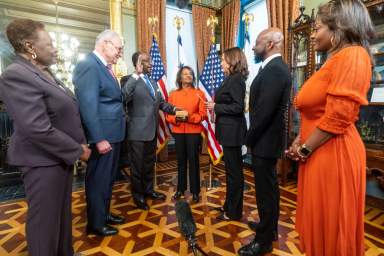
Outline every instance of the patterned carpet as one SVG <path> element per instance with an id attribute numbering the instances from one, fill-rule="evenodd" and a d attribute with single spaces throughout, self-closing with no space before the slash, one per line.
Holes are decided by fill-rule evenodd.
<path id="1" fill-rule="evenodd" d="M 103 238 L 85 235 L 86 220 L 84 194 L 83 189 L 73 192 L 73 226 L 74 246 L 75 250 L 86 255 L 108 255 L 112 256 L 125 255 L 192 255 L 187 244 L 179 232 L 172 198 L 175 188 L 175 179 L 176 161 L 157 164 L 157 178 L 158 190 L 167 194 L 166 201 L 147 201 L 151 207 L 149 211 L 136 210 L 130 194 L 129 183 L 121 182 L 114 186 L 112 211 L 116 214 L 124 215 L 127 220 L 126 224 L 119 226 L 119 234 L 112 237 Z M 203 186 L 200 202 L 191 206 L 194 218 L 197 224 L 197 234 L 198 242 L 204 251 L 210 255 L 236 255 L 236 252 L 241 245 L 249 242 L 253 237 L 253 232 L 247 228 L 247 220 L 258 220 L 255 202 L 255 194 L 252 181 L 254 175 L 246 169 L 246 188 L 244 196 L 244 218 L 239 222 L 218 222 L 215 218 L 219 213 L 212 208 L 222 205 L 225 192 L 225 176 L 222 170 L 223 166 L 220 165 L 212 171 L 216 183 L 222 183 L 219 187 L 208 190 Z M 27 206 L 24 200 L 0 204 L 0 255 L 27 255 L 24 226 Z M 296 184 L 292 182 L 281 188 L 281 208 L 279 224 L 279 241 L 275 243 L 272 255 L 302 255 L 298 247 L 298 236 L 294 229 L 296 202 Z M 384 211 L 367 206 L 365 215 L 366 231 L 366 255 L 370 256 L 379 255 L 384 255 Z M 202 177 L 204 185 L 208 183 L 208 158 L 204 155 L 201 160 Z M 191 195 L 186 192 L 186 200 L 191 201 Z"/>

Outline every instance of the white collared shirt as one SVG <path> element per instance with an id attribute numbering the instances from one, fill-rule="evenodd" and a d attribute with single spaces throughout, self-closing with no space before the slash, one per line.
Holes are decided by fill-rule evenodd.
<path id="1" fill-rule="evenodd" d="M 138 76 L 145 82 L 146 82 L 145 77 L 144 78 L 145 74 L 144 73 L 140 73 Z M 147 75 L 148 80 L 149 78 L 149 76 Z M 151 84 L 151 86 L 152 86 L 152 85 Z"/>
<path id="2" fill-rule="evenodd" d="M 265 66 L 273 59 L 277 57 L 283 56 L 279 53 L 275 53 L 277 54 L 274 54 L 270 56 L 266 59 L 263 61 L 261 65 L 261 66 L 263 70 Z"/>
<path id="3" fill-rule="evenodd" d="M 108 65 L 107 61 L 95 50 L 93 52 L 96 56 L 99 60 L 100 58 L 100 60 L 106 67 Z"/>
<path id="4" fill-rule="evenodd" d="M 134 73 L 132 73 L 131 77 L 132 77 L 137 80 L 140 78 L 140 74 Z"/>

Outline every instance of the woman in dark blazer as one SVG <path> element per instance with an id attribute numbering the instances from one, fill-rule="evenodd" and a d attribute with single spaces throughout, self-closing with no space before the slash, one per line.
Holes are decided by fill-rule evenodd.
<path id="1" fill-rule="evenodd" d="M 91 152 L 87 147 L 76 100 L 73 94 L 59 81 L 53 76 L 48 67 L 56 62 L 57 52 L 48 33 L 42 23 L 26 19 L 17 19 L 10 23 L 6 30 L 7 36 L 15 51 L 16 55 L 15 61 L 2 74 L 0 78 L 0 95 L 13 122 L 14 132 L 11 137 L 8 153 L 8 163 L 21 168 L 28 207 L 26 226 L 26 234 L 29 254 L 38 256 L 73 255 L 72 238 L 71 198 L 72 186 L 72 167 L 77 159 L 87 160 Z"/>
<path id="2" fill-rule="evenodd" d="M 244 114 L 244 100 L 246 87 L 245 82 L 248 75 L 248 68 L 246 58 L 241 49 L 237 47 L 233 47 L 224 51 L 222 55 L 222 60 L 221 64 L 226 77 L 222 84 L 215 94 L 215 102 L 208 102 L 207 105 L 208 110 L 213 110 L 216 116 L 215 125 L 215 132 L 216 138 L 223 148 L 226 174 L 226 181 L 227 185 L 226 194 L 226 199 L 223 207 L 217 209 L 222 213 L 216 218 L 219 220 L 236 220 L 241 219 L 242 215 L 243 201 L 243 188 L 244 182 L 242 157 L 241 148 L 245 141 L 246 129 L 246 122 Z"/>

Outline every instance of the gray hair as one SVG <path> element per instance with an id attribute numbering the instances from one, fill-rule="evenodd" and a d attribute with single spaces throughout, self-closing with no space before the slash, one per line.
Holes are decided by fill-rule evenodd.
<path id="1" fill-rule="evenodd" d="M 120 38 L 119 34 L 112 30 L 108 29 L 103 31 L 96 37 L 95 44 L 96 45 L 97 45 L 101 42 L 106 40 L 110 40 L 116 37 Z"/>
<path id="2" fill-rule="evenodd" d="M 375 36 L 375 30 L 368 11 L 363 2 L 359 0 L 334 0 L 319 6 L 318 10 L 317 17 L 324 24 L 328 26 L 328 27 L 334 35 L 333 41 L 334 45 L 330 51 L 337 51 L 344 47 L 345 44 L 356 44 L 365 48 L 369 54 L 371 54 L 370 47 L 370 42 Z"/>

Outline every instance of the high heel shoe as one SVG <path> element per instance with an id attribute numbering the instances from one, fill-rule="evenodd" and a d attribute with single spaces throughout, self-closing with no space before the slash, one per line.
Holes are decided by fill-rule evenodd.
<path id="1" fill-rule="evenodd" d="M 176 200 L 180 199 L 180 197 L 184 195 L 184 193 L 180 191 L 178 191 L 173 195 L 173 199 Z"/>
<path id="2" fill-rule="evenodd" d="M 223 207 L 214 207 L 213 210 L 220 211 L 218 212 L 224 213 L 225 211 Z"/>
<path id="3" fill-rule="evenodd" d="M 198 203 L 199 201 L 199 195 L 197 194 L 193 194 L 192 200 L 194 203 Z"/>
<path id="4" fill-rule="evenodd" d="M 219 214 L 216 218 L 216 220 L 223 221 L 237 221 L 241 219 L 241 217 L 239 218 L 231 218 L 225 215 L 227 214 L 224 213 Z"/>

